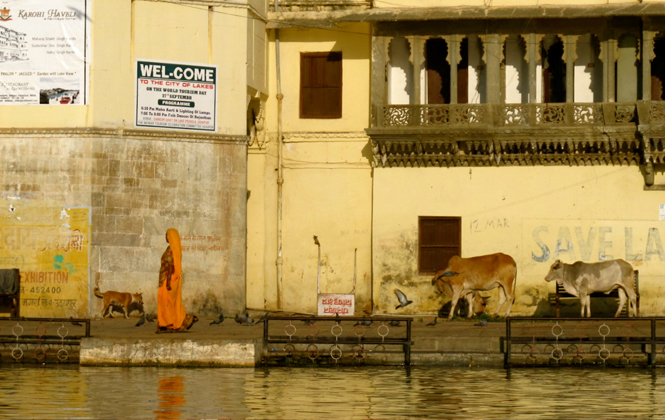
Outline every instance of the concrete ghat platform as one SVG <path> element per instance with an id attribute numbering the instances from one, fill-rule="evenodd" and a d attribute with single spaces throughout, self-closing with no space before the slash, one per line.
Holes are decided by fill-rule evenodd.
<path id="1" fill-rule="evenodd" d="M 260 363 L 262 347 L 261 340 L 212 340 L 124 339 L 87 338 L 82 340 L 80 352 L 80 365 L 159 366 L 208 366 L 212 367 L 231 366 L 241 366 L 252 367 Z"/>
<path id="2" fill-rule="evenodd" d="M 92 337 L 82 339 L 79 359 L 81 365 L 126 366 L 194 366 L 229 367 L 238 366 L 251 367 L 261 364 L 263 353 L 263 325 L 251 326 L 238 325 L 231 318 L 218 325 L 210 325 L 212 317 L 204 317 L 187 332 L 155 334 L 156 325 L 150 322 L 136 328 L 137 316 L 127 319 L 121 318 L 93 320 L 91 330 Z M 412 326 L 412 336 L 411 365 L 475 366 L 502 367 L 504 358 L 501 349 L 501 339 L 505 334 L 505 322 L 491 322 L 485 327 L 473 326 L 478 320 L 458 320 L 450 322 L 439 321 L 435 326 L 426 326 L 434 317 L 415 317 Z M 398 347 L 390 351 L 368 355 L 365 364 L 382 365 L 399 365 L 404 363 L 404 355 Z M 399 327 L 402 335 L 404 327 Z M 304 329 L 298 334 L 304 334 Z"/>

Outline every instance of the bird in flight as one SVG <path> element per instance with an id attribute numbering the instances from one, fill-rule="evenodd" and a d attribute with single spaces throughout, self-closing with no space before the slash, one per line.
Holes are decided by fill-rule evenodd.
<path id="1" fill-rule="evenodd" d="M 414 302 L 408 299 L 404 293 L 398 289 L 394 289 L 394 292 L 398 299 L 400 304 L 394 309 L 397 309 L 402 308 Z"/>

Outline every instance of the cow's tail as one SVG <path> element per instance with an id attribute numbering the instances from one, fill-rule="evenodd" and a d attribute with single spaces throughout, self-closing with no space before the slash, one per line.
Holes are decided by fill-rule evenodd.
<path id="1" fill-rule="evenodd" d="M 512 290 L 513 298 L 511 304 L 514 304 L 516 297 L 516 289 L 517 271 L 517 267 L 515 264 L 515 273 L 514 278 L 512 282 Z"/>
<path id="2" fill-rule="evenodd" d="M 96 297 L 101 298 L 103 299 L 104 297 L 103 293 L 102 295 L 99 288 L 100 287 L 95 287 L 93 292 Z"/>

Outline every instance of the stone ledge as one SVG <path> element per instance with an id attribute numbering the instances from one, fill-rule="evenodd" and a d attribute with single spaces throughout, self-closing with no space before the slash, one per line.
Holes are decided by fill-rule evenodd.
<path id="1" fill-rule="evenodd" d="M 246 340 L 174 340 L 169 333 L 168 337 L 146 340 L 134 340 L 130 339 L 118 340 L 91 338 L 85 338 L 81 340 L 80 359 L 80 365 L 148 366 L 226 366 L 230 367 L 235 366 L 253 367 L 259 364 L 262 350 L 261 340 L 252 339 Z"/>
<path id="2" fill-rule="evenodd" d="M 206 133 L 175 131 L 166 131 L 146 130 L 130 128 L 107 129 L 91 127 L 87 128 L 41 128 L 37 129 L 25 128 L 0 128 L 0 137 L 9 137 L 14 138 L 18 136 L 28 137 L 32 136 L 37 137 L 116 137 L 128 139 L 150 139 L 162 141 L 196 142 L 199 143 L 225 143 L 246 145 L 249 140 L 249 136 L 243 135 L 230 135 L 214 133 Z"/>
<path id="3" fill-rule="evenodd" d="M 424 337 L 414 341 L 411 352 L 456 353 L 460 354 L 471 353 L 499 353 L 501 350 L 501 337 L 485 337 L 481 336 L 471 337 L 457 337 L 434 336 L 430 337 Z"/>
<path id="4" fill-rule="evenodd" d="M 298 26 L 310 27 L 315 26 L 323 27 L 342 22 L 387 22 L 410 21 L 447 20 L 525 19 L 552 18 L 602 18 L 618 16 L 632 16 L 641 17 L 652 16 L 657 17 L 665 14 L 665 4 L 661 3 L 620 4 L 590 5 L 553 5 L 488 7 L 466 6 L 442 7 L 407 7 L 373 8 L 365 10 L 350 9 L 338 10 L 273 12 L 268 13 L 268 28 L 286 28 Z"/>

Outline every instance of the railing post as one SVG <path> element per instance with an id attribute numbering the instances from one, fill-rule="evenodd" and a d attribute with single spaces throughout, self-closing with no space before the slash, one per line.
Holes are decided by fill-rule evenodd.
<path id="1" fill-rule="evenodd" d="M 602 105 L 604 126 L 613 125 L 615 125 L 616 122 L 615 107 L 613 104 L 607 103 L 603 103 Z"/>
<path id="2" fill-rule="evenodd" d="M 269 320 L 269 316 L 266 316 L 265 319 L 263 327 L 263 354 L 266 359 L 266 360 L 270 358 L 270 354 L 268 351 L 268 332 L 269 328 L 268 326 Z"/>
<path id="3" fill-rule="evenodd" d="M 537 116 L 539 104 L 531 103 L 527 105 L 528 113 L 527 119 L 529 127 L 536 127 L 538 123 Z"/>
<path id="4" fill-rule="evenodd" d="M 504 123 L 502 116 L 502 106 L 504 105 L 498 104 L 484 104 L 486 111 L 486 118 L 485 123 L 488 128 L 493 127 L 503 127 Z"/>
<path id="5" fill-rule="evenodd" d="M 650 101 L 638 100 L 636 103 L 636 112 L 637 120 L 639 125 L 646 125 L 651 124 L 649 108 L 651 103 Z"/>
<path id="6" fill-rule="evenodd" d="M 407 319 L 407 335 L 406 337 L 407 341 L 404 348 L 405 358 L 405 364 L 406 366 L 410 366 L 410 361 L 411 339 L 411 319 Z"/>
<path id="7" fill-rule="evenodd" d="M 384 119 L 385 105 L 377 105 L 375 106 L 376 118 L 376 123 L 378 128 L 384 128 Z"/>
<path id="8" fill-rule="evenodd" d="M 655 365 L 655 361 L 657 352 L 656 343 L 656 320 L 655 318 L 651 318 L 650 322 L 651 326 L 651 350 L 649 356 L 649 366 L 652 367 Z"/>
<path id="9" fill-rule="evenodd" d="M 570 125 L 574 125 L 575 123 L 575 104 L 573 103 L 565 103 L 564 105 L 566 124 Z"/>
<path id="10" fill-rule="evenodd" d="M 417 105 L 408 105 L 406 106 L 405 106 L 409 113 L 409 126 L 420 126 L 421 122 L 419 121 L 421 120 L 420 115 L 421 106 Z"/>
<path id="11" fill-rule="evenodd" d="M 504 368 L 509 368 L 511 363 L 511 321 L 510 317 L 506 317 L 506 332 L 504 360 Z"/>

